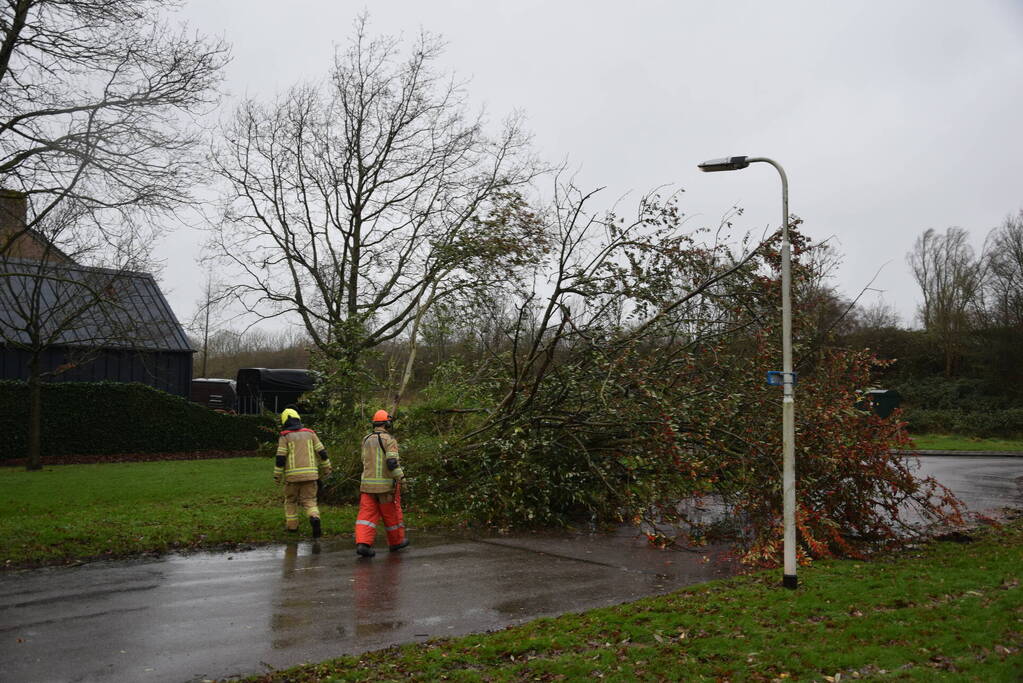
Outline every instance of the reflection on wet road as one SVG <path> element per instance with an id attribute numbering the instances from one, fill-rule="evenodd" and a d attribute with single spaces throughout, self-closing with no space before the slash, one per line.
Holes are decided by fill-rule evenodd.
<path id="1" fill-rule="evenodd" d="M 99 562 L 75 568 L 58 568 L 0 574 L 0 679 L 16 681 L 184 681 L 253 673 L 404 642 L 494 629 L 539 617 L 622 602 L 729 574 L 730 566 L 721 559 L 722 548 L 693 553 L 655 550 L 629 530 L 609 535 L 526 535 L 479 539 L 455 539 L 417 534 L 409 551 L 392 555 L 383 550 L 374 559 L 356 559 L 350 539 L 298 543 L 230 554 L 172 555 L 156 561 Z M 972 509 L 1023 503 L 1020 493 L 1023 458 L 924 458 L 920 459 L 922 474 L 931 474 L 960 494 Z"/>

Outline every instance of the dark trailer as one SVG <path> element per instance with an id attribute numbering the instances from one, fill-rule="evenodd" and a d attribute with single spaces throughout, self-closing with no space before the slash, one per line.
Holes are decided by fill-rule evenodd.
<path id="1" fill-rule="evenodd" d="M 0 266 L 0 379 L 27 380 L 32 349 L 40 350 L 40 366 L 48 382 L 89 381 L 140 382 L 175 395 L 188 397 L 194 350 L 152 275 L 144 273 L 85 266 L 72 262 L 42 262 L 30 259 L 4 258 Z"/>
<path id="2" fill-rule="evenodd" d="M 191 380 L 190 400 L 215 410 L 228 411 L 236 411 L 237 403 L 236 381 L 224 378 L 195 378 Z"/>
<path id="3" fill-rule="evenodd" d="M 257 414 L 265 410 L 277 413 L 281 412 L 287 405 L 296 403 L 302 394 L 314 388 L 316 382 L 314 372 L 303 369 L 242 368 L 237 373 L 236 387 L 239 413 L 246 414 Z"/>

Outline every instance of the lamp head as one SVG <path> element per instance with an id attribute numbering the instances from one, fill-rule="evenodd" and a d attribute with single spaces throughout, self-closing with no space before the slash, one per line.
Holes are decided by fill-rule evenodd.
<path id="1" fill-rule="evenodd" d="M 698 168 L 705 172 L 730 171 L 744 169 L 749 165 L 748 156 L 734 156 L 706 161 L 699 164 Z"/>

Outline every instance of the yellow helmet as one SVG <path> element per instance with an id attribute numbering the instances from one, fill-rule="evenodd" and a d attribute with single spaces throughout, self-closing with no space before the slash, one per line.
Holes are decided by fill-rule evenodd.
<path id="1" fill-rule="evenodd" d="M 280 416 L 282 426 L 286 423 L 289 418 L 301 419 L 299 414 L 295 409 L 288 408 L 283 411 Z"/>

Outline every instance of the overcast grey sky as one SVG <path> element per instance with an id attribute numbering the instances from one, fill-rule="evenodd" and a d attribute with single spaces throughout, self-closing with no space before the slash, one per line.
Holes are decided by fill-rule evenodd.
<path id="1" fill-rule="evenodd" d="M 702 174 L 695 167 L 703 159 L 742 154 L 773 157 L 784 166 L 790 179 L 790 210 L 804 219 L 804 230 L 816 240 L 834 236 L 845 258 L 836 283 L 848 296 L 857 292 L 881 269 L 873 287 L 910 323 L 919 297 L 904 258 L 923 229 L 959 226 L 968 229 L 978 250 L 987 232 L 1023 205 L 1023 0 L 949 0 L 710 2 L 683 1 L 393 0 L 369 5 L 373 33 L 413 35 L 421 28 L 442 35 L 449 44 L 442 66 L 469 80 L 468 95 L 496 120 L 515 109 L 525 113 L 539 155 L 552 162 L 568 161 L 582 187 L 605 186 L 606 205 L 630 190 L 635 197 L 662 183 L 684 188 L 682 209 L 711 223 L 735 203 L 746 209 L 739 225 L 757 231 L 780 222 L 780 186 L 776 171 L 763 163 L 737 173 Z M 226 84 L 230 97 L 270 97 L 299 81 L 320 79 L 329 68 L 334 48 L 347 42 L 354 18 L 367 4 L 322 0 L 190 0 L 178 16 L 202 33 L 222 36 L 234 46 Z M 159 246 L 158 256 L 165 260 L 164 286 L 178 317 L 186 321 L 193 313 L 203 277 L 197 262 L 199 234 L 181 228 Z"/>

